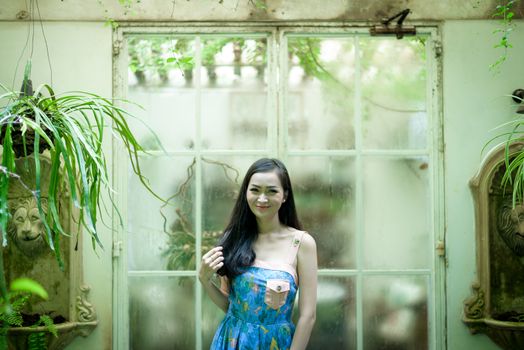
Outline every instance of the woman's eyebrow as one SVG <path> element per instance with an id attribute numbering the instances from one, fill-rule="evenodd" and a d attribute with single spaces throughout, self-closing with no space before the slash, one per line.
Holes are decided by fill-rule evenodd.
<path id="1" fill-rule="evenodd" d="M 268 186 L 262 186 L 255 184 L 251 184 L 252 187 L 260 188 L 262 187 L 266 187 L 270 189 L 275 189 L 279 187 L 277 186 L 270 185 Z"/>

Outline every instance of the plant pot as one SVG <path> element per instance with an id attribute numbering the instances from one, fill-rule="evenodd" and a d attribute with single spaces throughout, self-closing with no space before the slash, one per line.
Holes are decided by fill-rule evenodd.
<path id="1" fill-rule="evenodd" d="M 12 147 L 16 158 L 32 155 L 34 152 L 34 144 L 35 132 L 31 129 L 27 129 L 25 133 L 25 153 L 24 148 L 22 132 L 19 128 L 14 127 L 11 134 L 13 144 Z M 40 137 L 39 146 L 39 153 L 43 153 L 45 150 L 50 149 L 50 145 L 46 141 L 46 140 Z M 5 139 L 4 134 L 0 134 L 0 145 L 3 145 Z"/>
<path id="2" fill-rule="evenodd" d="M 80 336 L 87 337 L 97 325 L 97 321 L 93 321 L 91 322 L 66 322 L 56 325 L 58 336 L 56 337 L 49 332 L 45 326 L 35 327 L 22 327 L 10 328 L 8 331 L 8 350 L 24 350 L 28 349 L 28 340 L 31 334 L 38 333 L 44 333 L 48 350 L 58 350 L 63 349 L 73 341 L 76 337 Z"/>

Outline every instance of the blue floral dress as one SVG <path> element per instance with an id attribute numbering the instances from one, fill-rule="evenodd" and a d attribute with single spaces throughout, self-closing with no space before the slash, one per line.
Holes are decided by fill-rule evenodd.
<path id="1" fill-rule="evenodd" d="M 229 307 L 224 319 L 218 328 L 211 344 L 210 350 L 285 350 L 290 349 L 295 327 L 291 320 L 291 316 L 298 287 L 297 275 L 293 264 L 299 247 L 303 232 L 298 232 L 293 239 L 288 263 L 274 263 L 257 260 L 241 274 L 233 279 L 229 288 Z"/>

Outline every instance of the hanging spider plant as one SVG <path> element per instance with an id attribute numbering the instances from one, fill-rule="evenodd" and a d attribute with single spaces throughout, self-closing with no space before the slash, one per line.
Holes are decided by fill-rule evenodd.
<path id="1" fill-rule="evenodd" d="M 110 184 L 105 156 L 102 147 L 105 127 L 110 127 L 113 135 L 122 141 L 134 171 L 148 190 L 160 199 L 151 189 L 147 181 L 142 175 L 137 155 L 144 150 L 132 133 L 126 120 L 131 115 L 123 109 L 114 105 L 110 100 L 88 92 L 75 92 L 56 94 L 49 85 L 42 85 L 33 92 L 30 79 L 30 63 L 27 64 L 21 93 L 12 91 L 0 84 L 0 88 L 5 91 L 0 96 L 0 143 L 3 147 L 2 161 L 0 169 L 0 232 L 6 232 L 6 227 L 9 217 L 7 198 L 10 177 L 16 177 L 17 170 L 14 159 L 34 154 L 35 178 L 36 187 L 32 192 L 37 202 L 39 213 L 45 228 L 47 241 L 61 265 L 61 260 L 58 247 L 61 234 L 69 236 L 69 232 L 65 232 L 60 223 L 59 216 L 59 191 L 61 184 L 66 184 L 70 193 L 70 200 L 79 210 L 79 223 L 91 236 L 94 248 L 102 245 L 96 229 L 97 213 L 101 204 L 99 200 L 102 188 L 110 190 Z M 44 191 L 48 194 L 48 209 L 46 214 L 42 208 L 41 199 L 41 170 L 40 166 L 41 152 L 46 149 L 50 150 L 51 168 L 49 187 Z M 2 234 L 3 246 L 7 244 L 7 236 Z"/>
<path id="2" fill-rule="evenodd" d="M 510 130 L 504 131 L 494 137 L 486 143 L 482 151 L 495 142 L 499 142 L 504 145 L 504 164 L 505 168 L 501 183 L 504 189 L 511 188 L 512 200 L 513 207 L 524 202 L 524 118 L 520 116 L 497 127 L 497 129 Z M 516 103 L 520 103 L 524 102 L 524 90 L 516 90 L 511 97 Z M 517 113 L 522 114 L 524 111 L 519 110 Z"/>

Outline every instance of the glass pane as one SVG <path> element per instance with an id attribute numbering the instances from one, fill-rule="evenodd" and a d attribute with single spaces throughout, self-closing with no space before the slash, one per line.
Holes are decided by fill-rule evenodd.
<path id="1" fill-rule="evenodd" d="M 354 108 L 355 46 L 353 38 L 333 38 L 325 39 L 306 37 L 288 37 L 289 60 L 288 65 L 288 94 L 286 98 L 286 112 L 287 116 L 289 145 L 291 149 L 353 149 L 355 140 L 354 131 Z"/>
<path id="2" fill-rule="evenodd" d="M 203 245 L 209 246 L 214 245 L 218 235 L 222 233 L 229 220 L 231 212 L 235 203 L 241 183 L 246 172 L 250 165 L 260 157 L 251 157 L 230 156 L 226 157 L 206 157 L 202 159 L 203 167 L 203 190 L 204 194 L 203 203 L 203 224 L 204 236 Z M 203 250 L 208 247 L 203 246 Z"/>
<path id="3" fill-rule="evenodd" d="M 194 59 L 195 48 L 194 39 L 189 37 L 153 36 L 135 35 L 127 36 L 128 62 L 128 83 L 131 87 L 138 88 L 158 87 L 181 86 L 192 86 L 192 70 L 194 67 Z"/>
<path id="4" fill-rule="evenodd" d="M 320 268 L 355 268 L 355 260 L 354 240 L 355 234 L 355 168 L 354 159 L 338 157 L 289 157 L 287 164 L 294 190 L 297 210 L 305 230 L 309 231 L 316 239 L 319 265 Z"/>
<path id="5" fill-rule="evenodd" d="M 195 269 L 194 217 L 192 211 L 194 192 L 194 176 L 188 179 L 188 169 L 194 169 L 193 158 L 161 156 L 156 157 L 148 156 L 141 156 L 140 161 L 142 170 L 155 192 L 164 199 L 171 197 L 181 189 L 180 194 L 171 200 L 171 204 L 162 208 L 163 203 L 146 190 L 134 174 L 129 174 L 128 199 L 128 270 L 190 270 Z M 162 215 L 166 218 L 164 231 L 164 219 Z"/>
<path id="6" fill-rule="evenodd" d="M 428 300 L 429 279 L 425 276 L 369 276 L 364 278 L 363 291 L 364 350 L 412 349 L 423 350 L 429 348 L 428 341 Z"/>
<path id="7" fill-rule="evenodd" d="M 427 118 L 426 107 L 426 52 L 424 38 L 412 38 L 404 40 L 398 40 L 394 38 L 360 38 L 359 43 L 361 67 L 362 107 L 363 142 L 365 148 L 384 149 L 422 149 L 426 147 Z"/>
<path id="8" fill-rule="evenodd" d="M 364 209 L 364 228 L 365 268 L 429 268 L 431 259 L 430 244 L 429 198 L 428 187 L 428 159 L 424 157 L 414 158 L 396 159 L 374 158 L 365 159 L 363 172 L 364 186 L 363 191 Z"/>
<path id="9" fill-rule="evenodd" d="M 204 148 L 223 149 L 265 149 L 267 144 L 267 83 L 265 78 L 267 61 L 266 56 L 266 38 L 253 39 L 228 37 L 203 40 L 201 82 L 203 87 L 201 99 L 202 121 L 202 140 Z"/>
<path id="10" fill-rule="evenodd" d="M 355 317 L 356 313 L 354 288 L 355 282 L 354 277 L 319 277 L 318 284 L 317 308 L 316 321 L 308 346 L 309 350 L 322 349 L 337 349 L 352 350 L 357 348 L 356 341 L 356 321 Z M 298 315 L 295 311 L 295 322 Z M 299 306 L 297 302 L 295 306 Z"/>
<path id="11" fill-rule="evenodd" d="M 141 37 L 128 37 L 129 62 L 127 99 L 139 105 L 125 105 L 127 109 L 141 121 L 129 117 L 128 121 L 139 142 L 148 150 L 154 150 L 160 148 L 146 125 L 155 132 L 166 150 L 192 149 L 194 145 L 196 92 L 192 87 L 194 44 L 193 40 L 164 37 L 145 38 Z"/>
<path id="12" fill-rule="evenodd" d="M 195 349 L 195 298 L 194 289 L 195 279 L 191 277 L 129 277 L 129 323 L 130 349 L 136 350 L 149 349 L 153 350 L 176 349 Z"/>

